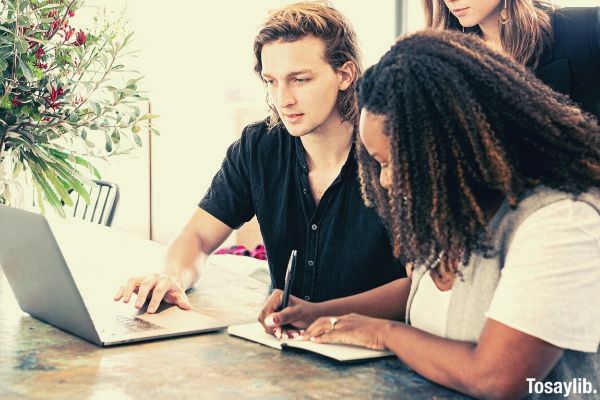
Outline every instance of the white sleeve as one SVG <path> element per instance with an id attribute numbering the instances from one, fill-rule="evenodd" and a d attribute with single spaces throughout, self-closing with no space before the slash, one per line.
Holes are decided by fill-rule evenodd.
<path id="1" fill-rule="evenodd" d="M 586 352 L 597 352 L 600 341 L 600 216 L 589 204 L 580 201 L 564 200 L 545 207 L 532 214 L 519 226 L 510 245 L 500 279 L 486 316 L 513 328 L 562 348 Z"/>

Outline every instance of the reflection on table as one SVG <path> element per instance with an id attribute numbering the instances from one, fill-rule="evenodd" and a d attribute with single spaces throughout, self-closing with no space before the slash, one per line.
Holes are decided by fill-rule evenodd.
<path id="1" fill-rule="evenodd" d="M 224 332 L 213 333 L 106 348 L 101 348 L 39 321 L 20 311 L 5 276 L 0 271 L 0 399 L 26 398 L 31 399 L 132 399 L 147 396 L 176 399 L 185 397 L 202 398 L 359 398 L 456 399 L 464 396 L 431 383 L 408 369 L 400 360 L 392 358 L 351 365 L 342 365 L 316 355 L 286 351 L 282 352 L 229 336 Z M 239 273 L 220 262 L 207 265 L 198 284 L 189 294 L 193 307 L 204 314 L 236 323 L 255 321 L 268 291 L 267 285 L 245 273 Z M 104 264 L 102 268 L 76 269 L 71 266 L 85 299 L 92 287 L 95 296 L 105 295 L 110 302 L 118 284 L 131 275 L 130 271 L 115 270 Z M 139 239 L 138 246 L 148 246 L 145 255 L 161 252 L 163 247 L 153 244 L 144 245 Z M 148 268 L 157 266 L 132 265 L 132 273 Z M 135 246 L 123 246 L 131 251 Z M 97 282 L 103 282 L 100 289 Z"/>

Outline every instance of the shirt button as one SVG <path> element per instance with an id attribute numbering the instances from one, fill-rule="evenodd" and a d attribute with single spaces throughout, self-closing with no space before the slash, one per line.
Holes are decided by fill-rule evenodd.
<path id="1" fill-rule="evenodd" d="M 313 265 L 314 267 L 314 261 L 310 260 L 308 261 L 308 265 L 312 267 Z"/>
<path id="2" fill-rule="evenodd" d="M 304 195 L 305 193 L 305 196 L 308 192 L 307 188 L 303 188 L 302 191 Z"/>
<path id="3" fill-rule="evenodd" d="M 309 301 L 310 301 L 311 297 L 309 296 L 304 296 L 304 300 Z"/>
<path id="4" fill-rule="evenodd" d="M 315 231 L 316 231 L 318 227 L 317 226 L 316 224 L 313 224 L 311 227 L 312 230 Z"/>

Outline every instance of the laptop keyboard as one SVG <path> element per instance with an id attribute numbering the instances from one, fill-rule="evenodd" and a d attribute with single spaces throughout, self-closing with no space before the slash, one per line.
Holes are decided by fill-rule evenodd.
<path id="1" fill-rule="evenodd" d="M 93 317 L 95 323 L 100 327 L 100 331 L 104 333 L 110 333 L 111 335 L 120 334 L 129 334 L 164 329 L 163 327 L 141 319 L 129 316 L 121 315 L 116 315 L 113 313 L 96 312 Z"/>

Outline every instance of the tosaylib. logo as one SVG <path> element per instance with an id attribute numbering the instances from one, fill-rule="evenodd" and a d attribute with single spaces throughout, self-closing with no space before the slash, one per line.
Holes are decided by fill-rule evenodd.
<path id="1" fill-rule="evenodd" d="M 548 381 L 545 382 L 536 380 L 535 378 L 526 378 L 529 394 L 562 394 L 565 398 L 572 394 L 595 394 L 597 391 L 592 383 L 585 378 L 575 378 L 570 381 L 558 381 L 554 382 Z"/>

